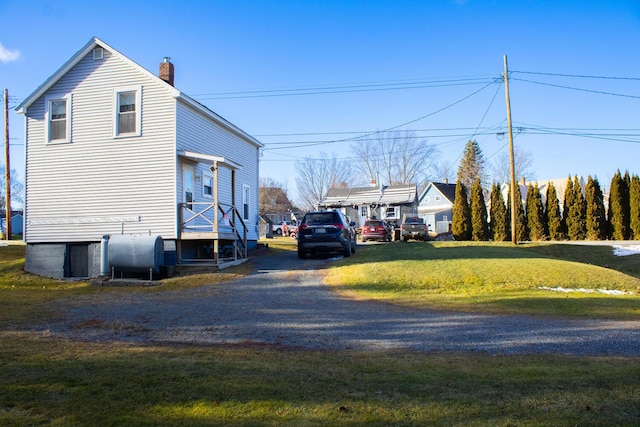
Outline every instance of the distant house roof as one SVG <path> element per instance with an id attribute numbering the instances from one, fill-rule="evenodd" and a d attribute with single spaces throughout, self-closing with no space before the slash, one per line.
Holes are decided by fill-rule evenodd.
<path id="1" fill-rule="evenodd" d="M 360 205 L 410 205 L 416 203 L 417 190 L 416 185 L 397 185 L 374 187 L 346 188 L 333 188 L 329 189 L 327 196 L 324 200 L 319 203 L 319 206 L 327 208 Z"/>

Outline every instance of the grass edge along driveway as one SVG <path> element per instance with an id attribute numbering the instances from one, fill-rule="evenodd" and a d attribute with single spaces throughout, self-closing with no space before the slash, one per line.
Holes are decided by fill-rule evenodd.
<path id="1" fill-rule="evenodd" d="M 348 297 L 381 300 L 396 304 L 416 307 L 474 312 L 533 314 L 640 320 L 640 255 L 617 257 L 610 246 L 575 245 L 546 243 L 511 244 L 462 242 L 412 242 L 361 246 L 356 257 L 338 261 L 327 273 L 326 282 Z"/>

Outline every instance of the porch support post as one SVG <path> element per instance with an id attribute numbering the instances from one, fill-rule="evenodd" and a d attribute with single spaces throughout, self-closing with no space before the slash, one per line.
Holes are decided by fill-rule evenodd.
<path id="1" fill-rule="evenodd" d="M 219 234 L 219 191 L 218 162 L 214 160 L 211 170 L 213 173 L 214 199 L 213 201 L 214 205 L 213 210 L 214 208 L 214 232 Z M 215 262 L 218 263 L 219 251 L 219 239 L 214 237 L 213 244 L 213 257 Z"/>
<path id="2" fill-rule="evenodd" d="M 232 209 L 231 213 L 232 217 L 231 219 L 234 227 L 234 231 L 238 236 L 237 228 L 237 224 L 235 216 L 238 212 L 236 208 L 236 198 L 235 179 L 235 175 L 236 171 L 232 167 L 231 172 L 231 199 Z M 234 260 L 237 260 L 237 238 L 234 238 L 233 244 Z"/>

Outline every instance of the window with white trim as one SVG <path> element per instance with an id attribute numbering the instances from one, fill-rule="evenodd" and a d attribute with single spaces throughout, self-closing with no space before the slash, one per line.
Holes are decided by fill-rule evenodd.
<path id="1" fill-rule="evenodd" d="M 134 88 L 125 88 L 116 90 L 114 94 L 114 103 L 115 107 L 114 122 L 114 137 L 133 136 L 137 136 L 141 135 L 141 87 Z"/>
<path id="2" fill-rule="evenodd" d="M 203 172 L 202 177 L 202 183 L 203 187 L 202 192 L 203 190 L 203 196 L 212 198 L 213 196 L 213 176 L 209 174 Z"/>
<path id="3" fill-rule="evenodd" d="M 71 142 L 71 94 L 63 96 L 53 96 L 45 98 L 46 136 L 46 143 L 64 143 Z"/>
<path id="4" fill-rule="evenodd" d="M 385 210 L 385 219 L 399 219 L 399 207 L 397 206 L 387 206 Z"/>
<path id="5" fill-rule="evenodd" d="M 441 201 L 441 197 L 437 195 L 435 197 L 435 202 L 437 203 Z"/>
<path id="6" fill-rule="evenodd" d="M 246 220 L 250 219 L 249 218 L 249 207 L 250 191 L 250 187 L 247 185 L 243 185 L 243 218 Z"/>

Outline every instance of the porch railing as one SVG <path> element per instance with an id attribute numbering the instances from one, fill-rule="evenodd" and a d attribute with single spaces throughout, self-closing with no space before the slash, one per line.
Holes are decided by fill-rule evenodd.
<path id="1" fill-rule="evenodd" d="M 202 233 L 202 240 L 208 240 L 207 234 L 211 233 L 210 237 L 214 242 L 214 248 L 217 247 L 220 240 L 232 240 L 233 254 L 234 259 L 241 258 L 246 258 L 248 253 L 247 238 L 247 226 L 242 217 L 239 211 L 235 206 L 219 203 L 217 207 L 217 213 L 214 204 L 206 202 L 190 202 L 179 204 L 179 238 L 182 238 L 184 233 Z M 214 257 L 218 256 L 217 249 L 214 253 Z"/>

